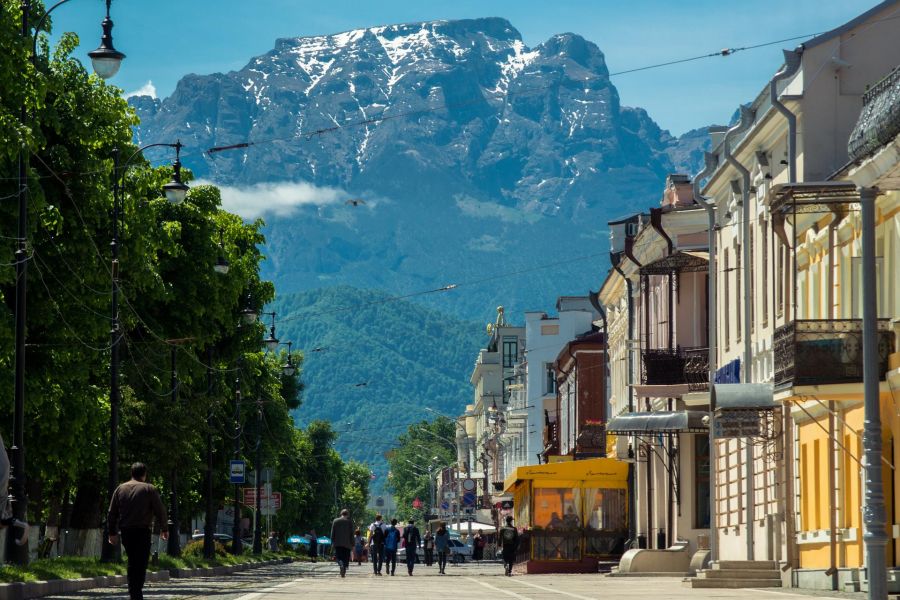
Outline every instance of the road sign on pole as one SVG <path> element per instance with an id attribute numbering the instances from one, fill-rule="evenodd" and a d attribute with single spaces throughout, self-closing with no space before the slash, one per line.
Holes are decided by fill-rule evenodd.
<path id="1" fill-rule="evenodd" d="M 242 460 L 230 460 L 230 484 L 244 484 L 245 482 L 246 463 Z"/>

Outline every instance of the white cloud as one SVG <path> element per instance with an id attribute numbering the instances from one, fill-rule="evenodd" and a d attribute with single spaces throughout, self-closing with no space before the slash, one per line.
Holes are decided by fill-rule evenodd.
<path id="1" fill-rule="evenodd" d="M 129 98 L 135 96 L 149 96 L 153 98 L 157 98 L 157 92 L 156 88 L 153 84 L 149 79 L 146 84 L 136 90 L 129 92 L 125 94 L 125 98 Z"/>
<path id="2" fill-rule="evenodd" d="M 216 185 L 220 189 L 223 208 L 246 219 L 251 219 L 268 215 L 283 217 L 291 216 L 300 206 L 321 206 L 342 203 L 349 197 L 346 193 L 332 187 L 320 187 L 304 182 L 262 183 L 246 187 L 222 186 L 209 181 L 200 180 L 193 185 L 209 184 Z"/>

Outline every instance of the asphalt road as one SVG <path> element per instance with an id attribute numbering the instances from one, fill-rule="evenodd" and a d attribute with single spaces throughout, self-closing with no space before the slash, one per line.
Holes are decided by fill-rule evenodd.
<path id="1" fill-rule="evenodd" d="M 449 597 L 466 599 L 569 600 L 690 599 L 694 600 L 709 599 L 800 600 L 812 597 L 865 598 L 865 594 L 834 594 L 811 591 L 785 590 L 693 590 L 683 586 L 679 578 L 611 578 L 600 575 L 539 575 L 504 577 L 500 564 L 448 566 L 446 576 L 439 575 L 435 567 L 417 566 L 413 577 L 408 576 L 404 565 L 398 565 L 396 576 L 372 576 L 370 565 L 352 566 L 347 578 L 339 579 L 336 566 L 329 563 L 295 563 L 262 568 L 225 577 L 175 580 L 147 585 L 144 596 L 149 600 L 204 598 L 223 600 L 317 600 L 338 599 L 395 600 L 407 598 L 418 600 Z M 93 599 L 128 600 L 127 592 L 123 588 L 90 590 L 71 595 L 53 596 L 53 600 L 82 600 Z"/>

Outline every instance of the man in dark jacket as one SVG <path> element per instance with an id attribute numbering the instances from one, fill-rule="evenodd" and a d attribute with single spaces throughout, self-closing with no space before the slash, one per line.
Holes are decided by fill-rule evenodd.
<path id="1" fill-rule="evenodd" d="M 407 568 L 409 576 L 412 576 L 417 557 L 417 549 L 421 542 L 421 536 L 419 530 L 415 525 L 415 521 L 410 519 L 402 534 L 402 538 L 405 543 Z"/>
<path id="2" fill-rule="evenodd" d="M 506 526 L 502 527 L 499 532 L 499 539 L 501 544 L 502 554 L 506 576 L 512 576 L 512 571 L 516 556 L 516 552 L 519 540 L 519 535 L 517 529 L 512 525 L 513 519 L 511 516 L 506 516 Z"/>
<path id="3" fill-rule="evenodd" d="M 143 463 L 134 463 L 131 468 L 132 479 L 118 486 L 111 500 L 107 519 L 110 545 L 117 546 L 120 531 L 123 545 L 128 558 L 127 575 L 129 593 L 131 600 L 141 600 L 151 548 L 151 527 L 154 517 L 161 530 L 160 537 L 165 541 L 168 537 L 166 512 L 157 489 L 146 482 L 147 468 Z"/>
<path id="4" fill-rule="evenodd" d="M 340 570 L 340 576 L 345 577 L 354 544 L 354 537 L 355 525 L 350 517 L 349 510 L 343 509 L 340 514 L 340 516 L 333 521 L 331 529 L 331 539 L 335 554 Z"/>

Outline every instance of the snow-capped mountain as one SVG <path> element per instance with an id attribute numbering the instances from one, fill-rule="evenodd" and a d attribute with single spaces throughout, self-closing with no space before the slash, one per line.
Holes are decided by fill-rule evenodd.
<path id="1" fill-rule="evenodd" d="M 239 72 L 184 76 L 171 96 L 161 101 L 143 97 L 131 99 L 143 121 L 136 135 L 144 142 L 180 139 L 189 147 L 185 163 L 199 177 L 232 187 L 277 182 L 283 200 L 294 212 L 269 210 L 271 186 L 252 187 L 240 197 L 251 202 L 257 193 L 260 213 L 266 213 L 272 274 L 281 292 L 344 283 L 401 293 L 528 268 L 572 256 L 602 254 L 606 241 L 605 222 L 658 199 L 666 173 L 694 169 L 706 136 L 688 134 L 682 142 L 661 130 L 643 110 L 622 107 L 599 47 L 577 35 L 562 33 L 531 49 L 504 18 L 474 20 L 441 21 L 374 27 L 331 35 L 277 40 L 273 51 L 253 59 Z M 606 271 L 602 257 L 473 287 L 451 307 L 464 316 L 486 313 L 499 302 L 515 308 L 548 308 L 557 294 L 587 290 Z M 303 199 L 284 198 L 291 182 L 305 182 Z M 199 150 L 245 142 L 251 146 L 208 155 Z M 348 198 L 362 198 L 364 203 L 344 204 Z"/>

